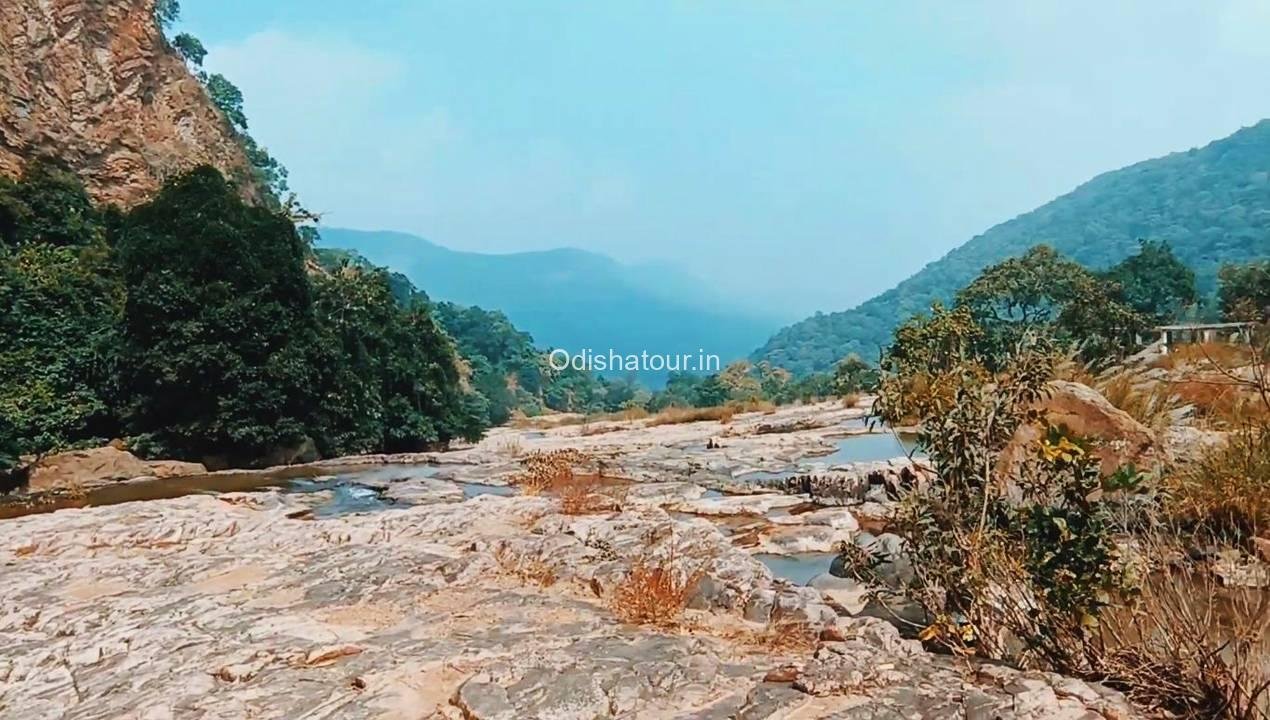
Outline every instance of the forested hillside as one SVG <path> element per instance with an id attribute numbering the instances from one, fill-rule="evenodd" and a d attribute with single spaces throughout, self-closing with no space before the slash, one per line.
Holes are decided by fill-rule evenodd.
<path id="1" fill-rule="evenodd" d="M 545 348 L 537 347 L 531 334 L 516 327 L 502 312 L 448 302 L 435 302 L 403 275 L 380 268 L 356 252 L 342 249 L 319 248 L 314 256 L 327 272 L 338 273 L 347 267 L 380 274 L 385 278 L 395 300 L 404 307 L 419 302 L 429 305 L 437 321 L 454 342 L 466 366 L 466 378 L 470 391 L 479 397 L 485 423 L 491 425 L 504 424 L 516 411 L 535 416 L 547 409 L 565 412 L 590 413 L 621 409 L 636 391 L 625 376 L 610 380 L 573 368 L 555 369 L 549 364 Z"/>
<path id="2" fill-rule="evenodd" d="M 138 455 L 199 460 L 214 466 L 266 464 L 295 453 L 334 455 L 378 451 L 409 451 L 443 446 L 455 438 L 478 439 L 488 420 L 483 397 L 464 388 L 462 360 L 422 295 L 398 301 L 388 274 L 373 268 L 347 267 L 332 273 L 307 272 L 311 248 L 287 216 L 244 201 L 237 187 L 208 165 L 170 179 L 153 199 L 128 211 L 94 205 L 76 175 L 46 162 L 32 162 L 18 181 L 0 178 L 0 380 L 0 473 L 20 456 L 123 439 Z"/>
<path id="3" fill-rule="evenodd" d="M 322 227 L 320 245 L 354 250 L 372 262 L 404 274 L 417 286 L 426 288 L 432 299 L 499 310 L 545 347 L 558 347 L 576 353 L 586 348 L 599 352 L 667 354 L 696 353 L 700 350 L 720 356 L 723 363 L 744 357 L 777 323 L 725 308 L 704 289 L 691 290 L 684 278 L 666 269 L 648 271 L 623 265 L 603 255 L 570 248 L 536 252 L 489 254 L 454 251 L 416 236 L 394 232 L 372 232 Z M 639 378 L 647 384 L 661 385 L 667 373 L 645 372 Z"/>
<path id="4" fill-rule="evenodd" d="M 798 373 L 825 370 L 850 352 L 875 360 L 897 324 L 938 300 L 947 301 L 987 266 L 1043 243 L 1087 267 L 1103 270 L 1137 251 L 1139 238 L 1168 242 L 1180 260 L 1195 271 L 1200 293 L 1212 295 L 1221 264 L 1270 257 L 1270 119 L 1206 146 L 1153 159 L 1098 176 L 1069 193 L 1033 211 L 996 226 L 954 250 L 890 290 L 849 311 L 816 315 L 781 330 L 752 355 L 754 360 L 765 360 Z"/>

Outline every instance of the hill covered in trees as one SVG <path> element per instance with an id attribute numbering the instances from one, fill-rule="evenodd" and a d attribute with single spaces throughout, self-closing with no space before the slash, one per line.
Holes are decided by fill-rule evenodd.
<path id="1" fill-rule="evenodd" d="M 1092 269 L 1103 270 L 1136 253 L 1141 239 L 1167 242 L 1180 260 L 1195 272 L 1199 293 L 1211 297 L 1216 287 L 1220 265 L 1270 257 L 1270 119 L 1205 146 L 1142 162 L 1097 177 L 1040 208 L 996 226 L 943 256 L 894 288 L 848 311 L 816 315 L 780 330 L 751 356 L 799 373 L 825 370 L 851 352 L 875 360 L 897 325 L 937 300 L 947 302 L 990 264 L 1021 255 L 1037 244 L 1047 244 L 1064 256 Z"/>
<path id="2" fill-rule="evenodd" d="M 731 310 L 691 278 L 666 268 L 645 268 L 624 265 L 602 255 L 572 248 L 503 254 L 489 254 L 455 251 L 407 233 L 321 228 L 321 247 L 351 249 L 375 264 L 400 272 L 434 299 L 498 310 L 545 347 L 563 348 L 574 354 L 586 348 L 599 352 L 670 354 L 703 352 L 720 356 L 723 364 L 746 355 L 777 323 Z M 639 376 L 643 382 L 660 386 L 666 373 L 647 372 Z"/>
<path id="3" fill-rule="evenodd" d="M 478 439 L 488 421 L 485 398 L 465 386 L 463 359 L 422 296 L 399 299 L 388 274 L 375 268 L 343 267 L 337 272 L 310 272 L 310 248 L 305 237 L 285 214 L 244 201 L 237 187 L 208 165 L 170 179 L 153 199 L 127 211 L 94 205 L 76 175 L 47 162 L 32 162 L 18 181 L 0 177 L 0 380 L 0 474 L 22 455 L 100 444 L 118 437 L 141 456 L 195 459 L 216 466 L 265 464 L 301 452 L 328 455 L 440 448 L 455 438 Z"/>

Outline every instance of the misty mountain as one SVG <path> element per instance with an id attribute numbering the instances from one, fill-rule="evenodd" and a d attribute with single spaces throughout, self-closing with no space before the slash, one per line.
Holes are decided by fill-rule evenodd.
<path id="1" fill-rule="evenodd" d="M 723 364 L 744 357 L 778 323 L 746 313 L 728 310 L 728 302 L 710 292 L 690 273 L 666 263 L 627 265 L 603 255 L 572 248 L 502 254 L 455 251 L 417 236 L 398 232 L 322 228 L 319 247 L 351 249 L 374 263 L 401 273 L 433 299 L 503 311 L 517 327 L 529 332 L 539 346 L 563 348 L 575 353 L 587 348 L 595 352 L 683 354 L 718 354 Z M 657 385 L 665 373 L 645 372 L 640 378 Z"/>

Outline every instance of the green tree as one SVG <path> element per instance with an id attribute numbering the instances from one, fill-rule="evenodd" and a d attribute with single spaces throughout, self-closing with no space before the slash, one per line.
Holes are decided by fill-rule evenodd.
<path id="1" fill-rule="evenodd" d="M 1229 321 L 1242 321 L 1265 322 L 1270 320 L 1270 260 L 1239 265 L 1234 264 L 1223 266 L 1219 272 L 1219 284 L 1218 298 L 1223 317 Z"/>
<path id="2" fill-rule="evenodd" d="M 1195 304 L 1199 299 L 1194 272 L 1180 261 L 1167 241 L 1139 240 L 1139 251 L 1103 273 L 1102 277 L 1119 285 L 1121 299 L 1137 312 L 1155 322 L 1165 322 L 1178 316 L 1186 306 Z"/>
<path id="3" fill-rule="evenodd" d="M 156 0 L 153 9 L 153 18 L 156 24 L 161 30 L 165 30 L 172 26 L 180 17 L 181 10 L 179 0 Z"/>
<path id="4" fill-rule="evenodd" d="M 390 350 L 383 374 L 383 393 L 385 408 L 385 426 L 384 449 L 387 453 L 426 450 L 443 446 L 455 438 L 479 440 L 485 426 L 483 411 L 476 397 L 466 397 L 460 390 L 460 377 L 454 348 L 424 302 L 417 302 L 402 312 L 401 320 L 390 327 L 389 340 Z"/>
<path id="5" fill-rule="evenodd" d="M 721 380 L 718 373 L 707 377 L 697 386 L 693 403 L 696 407 L 713 407 L 725 404 L 731 399 L 731 388 Z"/>
<path id="6" fill-rule="evenodd" d="M 204 165 L 169 182 L 152 201 L 135 209 L 128 217 L 120 245 L 123 276 L 129 292 L 124 314 L 124 358 L 122 378 L 129 428 L 152 442 L 151 451 L 187 457 L 225 455 L 235 462 L 250 462 L 275 446 L 294 444 L 306 435 L 318 404 L 319 335 L 305 269 L 305 247 L 290 221 L 266 209 L 248 205 L 216 170 Z"/>
<path id="7" fill-rule="evenodd" d="M 1043 329 L 1067 346 L 1078 349 L 1086 360 L 1115 358 L 1131 349 L 1135 335 L 1147 326 L 1148 320 L 1119 298 L 1120 286 L 1098 278 L 1078 264 L 1063 258 L 1047 245 L 1037 245 L 1021 257 L 1009 259 L 988 268 L 957 295 L 957 304 L 969 310 L 975 323 L 983 329 L 985 346 L 981 353 L 991 370 L 1000 365 L 1000 359 L 1012 351 L 1026 333 L 1036 329 Z"/>
<path id="8" fill-rule="evenodd" d="M 195 37 L 187 33 L 179 33 L 172 41 L 172 46 L 186 61 L 196 67 L 202 67 L 207 51 L 201 42 Z"/>
<path id="9" fill-rule="evenodd" d="M 875 388 L 878 380 L 878 373 L 876 368 L 861 359 L 858 355 L 851 353 L 836 365 L 832 378 L 832 387 L 835 394 L 844 396 L 849 394 L 870 391 Z"/>
<path id="10" fill-rule="evenodd" d="M 385 332 L 398 309 L 385 284 L 376 282 L 377 278 L 353 268 L 343 268 L 329 274 L 317 274 L 312 277 L 314 310 L 324 334 L 323 345 L 333 351 L 331 362 L 325 366 L 321 386 L 323 390 L 318 419 L 317 443 L 324 456 L 374 452 L 382 448 L 384 435 L 384 410 L 380 377 L 383 360 L 389 352 Z"/>
<path id="11" fill-rule="evenodd" d="M 0 242 L 11 246 L 26 243 L 38 243 L 56 246 L 79 246 L 89 243 L 101 233 L 103 228 L 101 216 L 93 206 L 82 184 L 74 174 L 64 169 L 51 159 L 39 159 L 29 164 L 18 182 L 0 176 Z"/>
<path id="12" fill-rule="evenodd" d="M 240 133 L 246 133 L 248 124 L 244 109 L 244 100 L 241 90 L 224 76 L 218 73 L 207 75 L 204 83 L 209 98 L 212 102 L 222 113 L 234 131 Z"/>
<path id="13" fill-rule="evenodd" d="M 0 181 L 0 213 L 4 218 L 4 242 L 0 244 L 0 367 L 0 442 L 10 450 L 2 454 L 39 453 L 111 437 L 119 430 L 115 411 L 115 373 L 119 352 L 118 326 L 123 302 L 123 290 L 101 217 L 92 207 L 83 186 L 71 175 L 46 164 L 34 162 L 18 182 Z"/>

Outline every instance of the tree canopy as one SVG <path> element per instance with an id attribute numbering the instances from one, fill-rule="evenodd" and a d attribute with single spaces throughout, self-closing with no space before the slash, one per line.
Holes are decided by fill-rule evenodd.
<path id="1" fill-rule="evenodd" d="M 372 268 L 348 268 L 333 274 L 310 273 L 309 246 L 289 218 L 272 209 L 245 202 L 235 186 L 209 166 L 170 179 L 156 197 L 127 214 L 94 208 L 76 177 L 52 165 L 34 162 L 21 180 L 0 182 L 0 331 L 7 339 L 0 353 L 0 470 L 19 456 L 103 442 L 120 436 L 138 453 L 251 465 L 277 449 L 313 439 L 325 454 L 415 450 L 441 446 L 455 438 L 478 438 L 488 421 L 481 396 L 468 391 L 454 345 L 432 316 L 432 307 L 421 293 L 398 303 L 388 273 Z"/>

